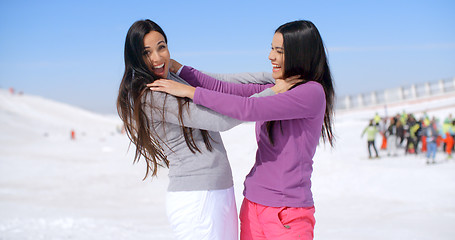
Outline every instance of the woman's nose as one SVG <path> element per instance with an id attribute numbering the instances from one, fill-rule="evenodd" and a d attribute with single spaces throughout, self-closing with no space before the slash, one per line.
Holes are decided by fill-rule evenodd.
<path id="1" fill-rule="evenodd" d="M 268 58 L 269 60 L 273 61 L 275 59 L 273 55 L 273 51 L 270 51 Z"/>
<path id="2" fill-rule="evenodd" d="M 161 59 L 161 56 L 155 51 L 153 52 L 149 55 L 150 62 L 151 61 L 153 63 L 159 63 Z"/>

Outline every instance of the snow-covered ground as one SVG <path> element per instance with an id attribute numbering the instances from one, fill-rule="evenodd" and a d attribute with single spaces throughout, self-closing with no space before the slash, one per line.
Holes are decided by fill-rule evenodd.
<path id="1" fill-rule="evenodd" d="M 127 153 L 128 139 L 117 131 L 120 121 L 115 117 L 102 116 L 60 103 L 29 95 L 12 95 L 0 88 L 0 240 L 79 239 L 135 239 L 173 239 L 164 210 L 165 193 L 168 182 L 166 169 L 161 169 L 157 178 L 142 181 L 145 171 L 144 163 L 132 164 L 134 147 Z M 321 144 L 314 159 L 313 190 L 316 207 L 315 239 L 358 240 L 393 239 L 438 240 L 455 239 L 455 160 L 446 161 L 442 153 L 437 156 L 438 164 L 427 166 L 423 156 L 411 156 L 387 157 L 382 151 L 380 159 L 371 160 L 367 158 L 366 139 L 360 138 L 361 132 L 375 112 L 384 115 L 384 108 L 338 112 L 335 121 L 336 147 L 332 149 Z M 253 124 L 247 123 L 222 134 L 233 169 L 237 206 L 241 203 L 244 177 L 253 164 L 256 147 Z M 455 112 L 455 95 L 392 106 L 387 109 L 389 115 L 403 111 L 414 112 L 418 117 L 424 111 L 441 118 Z M 76 140 L 70 140 L 71 129 L 76 132 Z"/>

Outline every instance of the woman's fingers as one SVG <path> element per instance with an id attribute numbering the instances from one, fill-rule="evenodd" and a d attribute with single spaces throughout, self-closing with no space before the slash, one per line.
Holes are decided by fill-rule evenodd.
<path id="1" fill-rule="evenodd" d="M 162 79 L 157 79 L 159 80 L 155 80 L 154 82 L 147 84 L 147 87 L 152 87 L 163 86 L 167 85 L 167 82 L 172 80 Z"/>
<path id="2" fill-rule="evenodd" d="M 170 94 L 179 96 L 182 94 L 181 92 L 185 85 L 179 83 L 172 80 L 164 79 L 159 79 L 157 80 L 156 80 L 152 83 L 147 84 L 147 86 L 150 90 L 154 91 L 158 91 L 165 92 Z"/>
<path id="3" fill-rule="evenodd" d="M 194 96 L 195 88 L 191 86 L 176 82 L 172 80 L 162 79 L 158 79 L 160 80 L 156 80 L 152 83 L 147 84 L 147 86 L 150 90 L 163 92 L 179 97 L 186 97 L 193 98 Z"/>
<path id="4" fill-rule="evenodd" d="M 158 79 L 160 80 L 156 80 L 152 83 L 147 84 L 147 88 L 148 86 L 150 90 L 157 91 L 168 92 L 167 90 L 169 89 L 171 80 L 163 79 Z"/>

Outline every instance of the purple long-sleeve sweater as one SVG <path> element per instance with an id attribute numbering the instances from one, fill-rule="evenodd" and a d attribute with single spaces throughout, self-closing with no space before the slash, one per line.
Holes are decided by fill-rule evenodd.
<path id="1" fill-rule="evenodd" d="M 179 75 L 193 86 L 197 86 L 193 99 L 194 103 L 199 104 L 225 115 L 245 121 L 256 121 L 256 136 L 258 147 L 255 164 L 246 178 L 244 185 L 244 195 L 248 200 L 262 205 L 274 207 L 309 207 L 314 205 L 311 190 L 312 159 L 319 141 L 325 110 L 325 94 L 322 86 L 318 83 L 310 81 L 286 92 L 267 97 L 249 98 L 249 96 L 274 85 L 236 84 L 221 82 L 190 67 L 185 66 Z M 281 125 L 277 122 L 273 128 L 274 146 L 270 142 L 266 127 L 266 121 L 281 120 Z"/>

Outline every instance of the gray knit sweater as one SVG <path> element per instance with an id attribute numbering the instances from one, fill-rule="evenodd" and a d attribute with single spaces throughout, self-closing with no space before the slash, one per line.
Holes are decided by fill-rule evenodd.
<path id="1" fill-rule="evenodd" d="M 184 107 L 183 114 L 183 122 L 185 126 L 193 128 L 193 138 L 201 152 L 192 153 L 186 143 L 178 119 L 178 107 L 177 98 L 160 92 L 153 92 L 143 99 L 146 104 L 144 109 L 147 113 L 152 127 L 160 139 L 160 143 L 170 163 L 169 172 L 169 181 L 168 191 L 183 191 L 210 190 L 225 189 L 233 186 L 232 173 L 225 149 L 219 132 L 227 130 L 243 122 L 217 113 L 209 109 L 195 104 L 190 100 L 188 108 Z M 237 82 L 270 83 L 274 81 L 270 74 L 258 73 L 247 73 L 243 74 L 210 74 L 223 81 Z M 201 133 L 199 129 L 203 129 L 208 131 L 211 138 L 212 151 L 208 151 L 205 146 Z M 254 95 L 254 97 L 268 96 L 274 94 L 273 90 L 267 89 L 262 92 Z M 188 84 L 176 74 L 170 73 L 168 78 L 182 83 Z M 150 106 L 149 102 L 153 102 L 153 110 Z M 165 117 L 163 121 L 163 113 Z"/>

